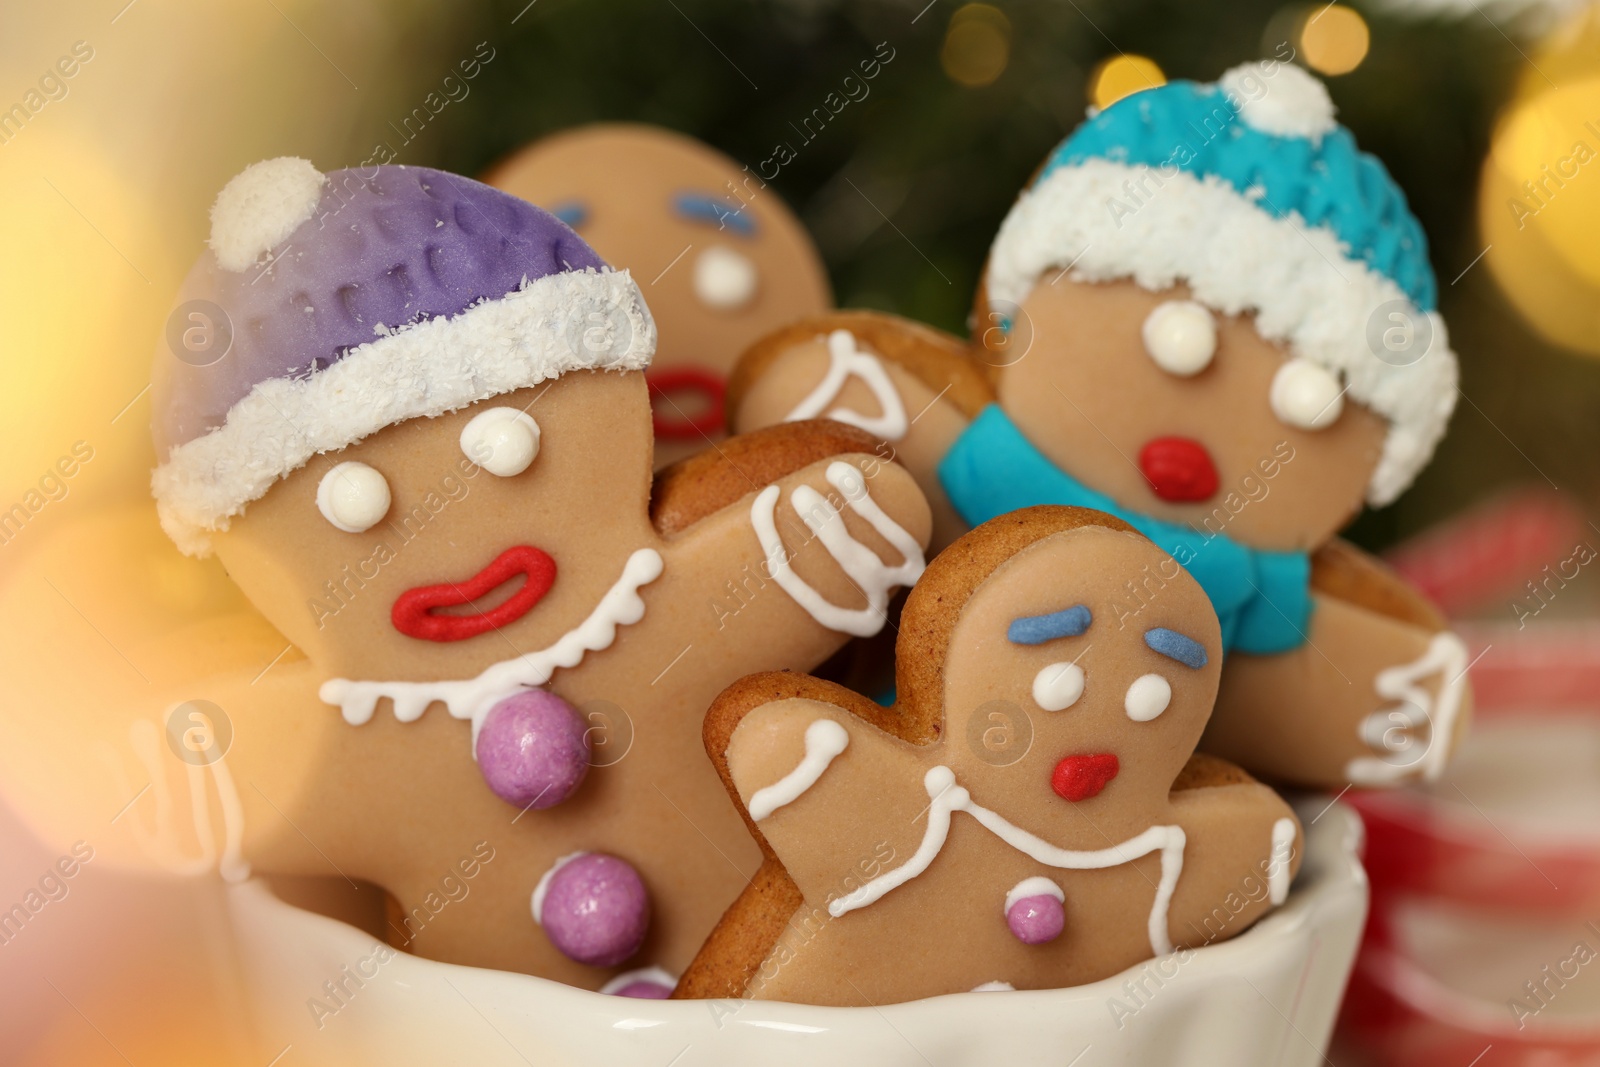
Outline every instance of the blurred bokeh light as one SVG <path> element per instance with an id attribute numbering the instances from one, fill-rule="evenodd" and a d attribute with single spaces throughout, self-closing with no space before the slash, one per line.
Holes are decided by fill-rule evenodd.
<path id="1" fill-rule="evenodd" d="M 1370 32 L 1366 21 L 1354 9 L 1339 5 L 1329 5 L 1317 9 L 1306 18 L 1299 34 L 1301 54 L 1307 66 L 1324 75 L 1334 76 L 1346 74 L 1356 69 L 1367 56 L 1370 45 Z"/>
<path id="2" fill-rule="evenodd" d="M 1142 55 L 1121 54 L 1105 60 L 1096 68 L 1090 79 L 1089 97 L 1093 106 L 1102 109 L 1133 93 L 1165 84 L 1166 78 L 1161 68 L 1152 60 Z"/>

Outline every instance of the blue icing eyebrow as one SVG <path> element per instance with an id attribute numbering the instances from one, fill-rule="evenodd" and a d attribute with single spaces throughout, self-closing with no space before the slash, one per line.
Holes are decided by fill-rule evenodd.
<path id="1" fill-rule="evenodd" d="M 752 216 L 744 212 L 742 204 L 735 206 L 732 202 L 709 195 L 697 193 L 680 193 L 672 200 L 675 213 L 689 221 L 705 223 L 732 230 L 741 236 L 749 238 L 755 235 L 756 225 Z"/>
<path id="2" fill-rule="evenodd" d="M 1060 638 L 1078 636 L 1084 633 L 1092 623 L 1092 614 L 1085 605 L 1077 605 L 1057 612 L 1037 616 L 1019 617 L 1011 622 L 1007 631 L 1007 637 L 1011 642 L 1026 645 L 1035 645 Z"/>
<path id="3" fill-rule="evenodd" d="M 1182 634 L 1167 628 L 1156 627 L 1146 631 L 1145 642 L 1149 648 L 1158 653 L 1194 669 L 1202 668 L 1208 663 L 1208 656 L 1204 647 L 1198 642 Z"/>
<path id="4" fill-rule="evenodd" d="M 549 209 L 552 215 L 571 228 L 576 229 L 582 225 L 587 219 L 589 214 L 588 208 L 583 202 L 574 200 L 561 203 Z"/>

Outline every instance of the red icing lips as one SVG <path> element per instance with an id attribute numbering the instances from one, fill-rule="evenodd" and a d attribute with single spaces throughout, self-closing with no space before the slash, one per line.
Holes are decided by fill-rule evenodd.
<path id="1" fill-rule="evenodd" d="M 1064 757 L 1056 766 L 1051 776 L 1051 786 L 1055 793 L 1067 801 L 1076 802 L 1091 798 L 1099 794 L 1119 772 L 1119 760 L 1115 754 L 1094 754 Z"/>
<path id="2" fill-rule="evenodd" d="M 530 611 L 550 590 L 556 575 L 556 564 L 549 554 L 533 546 L 519 545 L 506 550 L 473 578 L 461 583 L 449 582 L 407 590 L 395 600 L 391 613 L 392 625 L 409 637 L 439 642 L 463 640 L 512 623 Z M 525 583 L 512 596 L 495 608 L 474 614 L 434 614 L 435 609 L 460 606 L 485 595 L 519 575 L 525 575 Z"/>
<path id="3" fill-rule="evenodd" d="M 1167 502 L 1198 502 L 1210 498 L 1218 489 L 1219 479 L 1213 460 L 1203 445 L 1190 438 L 1169 436 L 1152 439 L 1141 450 L 1139 458 L 1140 469 L 1156 496 Z"/>
<path id="4" fill-rule="evenodd" d="M 647 371 L 646 380 L 652 403 L 652 418 L 655 437 L 664 440 L 684 440 L 697 441 L 724 428 L 726 383 L 723 376 L 706 368 L 694 366 L 679 366 Z M 684 415 L 679 405 L 671 400 L 671 394 L 699 394 L 699 412 L 692 416 Z"/>

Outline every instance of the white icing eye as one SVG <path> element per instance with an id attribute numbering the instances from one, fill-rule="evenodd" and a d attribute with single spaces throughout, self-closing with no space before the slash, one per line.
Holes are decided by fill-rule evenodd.
<path id="1" fill-rule="evenodd" d="M 540 431 L 536 422 L 523 411 L 510 407 L 494 407 L 481 412 L 467 423 L 460 436 L 460 446 L 465 456 L 484 470 L 501 477 L 510 477 L 521 473 L 529 467 L 539 452 Z"/>
<path id="2" fill-rule="evenodd" d="M 1083 693 L 1085 681 L 1084 671 L 1074 663 L 1062 662 L 1048 665 L 1039 671 L 1033 682 L 1032 695 L 1038 706 L 1047 711 L 1058 711 L 1069 707 L 1075 703 Z"/>
<path id="3" fill-rule="evenodd" d="M 1140 722 L 1150 721 L 1158 717 L 1167 709 L 1172 696 L 1170 684 L 1162 675 L 1152 673 L 1141 676 L 1130 685 L 1125 697 L 1125 710 L 1130 719 Z"/>
<path id="4" fill-rule="evenodd" d="M 1285 362 L 1275 375 L 1270 388 L 1269 398 L 1271 409 L 1280 420 L 1291 426 L 1309 430 L 1318 430 L 1333 424 L 1342 414 L 1343 391 L 1337 378 L 1325 368 L 1304 358 L 1294 358 Z"/>
<path id="5" fill-rule="evenodd" d="M 1216 350 L 1216 323 L 1210 310 L 1195 301 L 1167 301 L 1156 307 L 1146 318 L 1142 327 L 1142 339 L 1147 352 L 1162 370 L 1179 377 L 1193 376 L 1208 366 L 1212 360 Z"/>
<path id="6" fill-rule="evenodd" d="M 758 281 L 757 268 L 751 259 L 737 251 L 721 245 L 713 245 L 700 253 L 695 260 L 693 282 L 695 294 L 708 307 L 720 310 L 734 310 L 750 302 L 756 292 Z"/>
<path id="7" fill-rule="evenodd" d="M 384 476 L 372 467 L 359 462 L 349 461 L 337 464 L 324 475 L 318 486 L 317 505 L 320 512 L 333 526 L 345 532 L 358 533 L 368 530 L 382 519 L 390 508 L 391 500 L 390 488 Z"/>

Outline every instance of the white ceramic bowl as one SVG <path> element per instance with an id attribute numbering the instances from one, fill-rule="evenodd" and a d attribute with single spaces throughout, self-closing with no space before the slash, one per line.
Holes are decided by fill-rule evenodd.
<path id="1" fill-rule="evenodd" d="M 399 953 L 377 963 L 373 938 L 351 926 L 290 906 L 256 880 L 234 888 L 230 899 L 262 1063 L 343 1065 L 472 1063 L 477 1067 L 579 1065 L 618 1067 L 736 1067 L 826 1064 L 830 1067 L 991 1067 L 995 1064 L 1091 1067 L 1108 1064 L 1283 1067 L 1321 1063 L 1358 944 L 1367 908 L 1367 881 L 1358 857 L 1363 829 L 1353 810 L 1310 796 L 1296 805 L 1308 828 L 1305 861 L 1287 902 L 1239 938 L 1178 957 L 1153 960 L 1099 983 L 1061 990 L 967 993 L 878 1008 L 836 1008 L 740 1001 L 644 1001 L 605 996 L 514 973 L 447 965 Z M 362 985 L 347 980 L 339 1011 L 317 1013 L 309 1002 L 364 959 Z"/>

